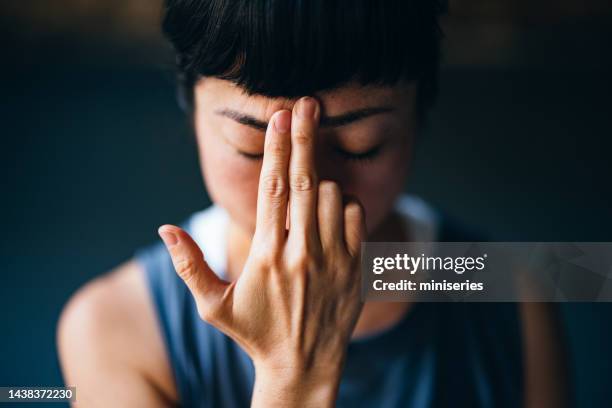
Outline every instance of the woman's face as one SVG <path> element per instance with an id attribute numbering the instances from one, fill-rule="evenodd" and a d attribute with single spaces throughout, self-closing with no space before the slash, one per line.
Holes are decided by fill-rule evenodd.
<path id="1" fill-rule="evenodd" d="M 391 87 L 350 85 L 313 95 L 320 103 L 321 117 L 316 146 L 316 170 L 320 180 L 326 179 L 336 181 L 343 192 L 357 197 L 365 207 L 367 230 L 372 233 L 392 210 L 395 199 L 403 189 L 411 160 L 416 126 L 415 106 L 416 86 L 411 83 Z M 247 232 L 253 234 L 255 229 L 257 194 L 266 125 L 273 113 L 281 109 L 291 109 L 298 98 L 292 99 L 249 96 L 230 81 L 209 77 L 198 80 L 195 87 L 195 107 L 194 122 L 203 177 L 212 200 L 227 210 L 232 220 Z"/>

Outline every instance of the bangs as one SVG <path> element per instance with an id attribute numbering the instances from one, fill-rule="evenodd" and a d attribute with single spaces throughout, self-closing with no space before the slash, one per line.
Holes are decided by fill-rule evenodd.
<path id="1" fill-rule="evenodd" d="M 430 81 L 438 75 L 440 33 L 438 17 L 442 10 L 439 2 L 430 0 L 385 1 L 367 0 L 301 0 L 167 0 L 163 26 L 164 32 L 175 48 L 179 71 L 186 85 L 192 85 L 198 76 L 211 76 L 232 81 L 249 93 L 275 97 L 296 97 L 335 88 L 352 80 L 364 84 L 394 84 L 401 79 Z"/>

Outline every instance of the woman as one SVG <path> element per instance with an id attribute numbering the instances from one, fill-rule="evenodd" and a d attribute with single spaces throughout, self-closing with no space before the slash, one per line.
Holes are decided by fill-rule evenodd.
<path id="1" fill-rule="evenodd" d="M 550 308 L 541 304 L 361 303 L 359 260 L 361 241 L 467 241 L 479 239 L 456 227 L 423 200 L 403 193 L 411 162 L 414 142 L 436 95 L 440 36 L 437 20 L 441 9 L 433 1 L 325 1 L 167 0 L 163 31 L 176 50 L 182 101 L 195 131 L 203 174 L 213 205 L 177 225 L 163 225 L 158 231 L 164 242 L 137 250 L 133 259 L 82 288 L 65 307 L 58 329 L 59 351 L 66 382 L 77 387 L 77 400 L 84 406 L 202 406 L 225 407 L 369 406 L 373 407 L 496 406 L 562 407 L 567 403 L 567 388 L 558 325 Z"/>

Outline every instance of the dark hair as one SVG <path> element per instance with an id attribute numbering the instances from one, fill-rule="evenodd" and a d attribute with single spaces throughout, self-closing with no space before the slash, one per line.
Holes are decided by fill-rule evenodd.
<path id="1" fill-rule="evenodd" d="M 336 88 L 352 80 L 365 84 L 393 85 L 399 80 L 418 80 L 417 97 L 417 112 L 421 118 L 433 104 L 437 93 L 441 33 L 437 19 L 443 10 L 442 4 L 434 0 L 166 0 L 162 31 L 175 49 L 179 84 L 179 99 L 183 108 L 189 112 L 193 110 L 193 86 L 200 75 L 230 80 L 240 86 L 249 94 L 291 98 Z"/>

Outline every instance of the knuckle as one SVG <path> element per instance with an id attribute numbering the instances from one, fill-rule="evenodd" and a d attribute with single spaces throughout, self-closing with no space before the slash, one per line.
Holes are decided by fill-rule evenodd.
<path id="1" fill-rule="evenodd" d="M 321 257 L 316 256 L 311 258 L 310 257 L 309 263 L 310 269 L 314 271 L 319 271 L 325 268 L 325 262 L 323 258 Z"/>
<path id="2" fill-rule="evenodd" d="M 196 302 L 196 306 L 198 314 L 199 317 L 203 320 L 210 322 L 212 318 L 212 314 L 208 307 L 207 307 L 200 302 Z"/>
<path id="3" fill-rule="evenodd" d="M 269 174 L 265 175 L 262 181 L 262 188 L 264 193 L 267 197 L 274 198 L 279 198 L 283 196 L 286 192 L 286 188 L 285 183 L 283 179 L 284 178 L 277 174 Z"/>
<path id="4" fill-rule="evenodd" d="M 281 142 L 277 140 L 270 140 L 267 145 L 266 148 L 266 153 L 267 153 L 271 156 L 276 159 L 283 157 L 285 150 L 284 144 Z"/>
<path id="5" fill-rule="evenodd" d="M 263 258 L 264 256 L 267 260 L 268 253 L 277 253 L 282 246 L 282 237 L 274 231 L 270 231 L 270 228 L 265 228 L 267 227 L 266 223 L 273 222 L 269 219 L 265 219 L 263 223 L 258 224 L 253 235 L 251 247 L 251 253 L 253 253 L 254 259 Z"/>
<path id="6" fill-rule="evenodd" d="M 313 176 L 306 171 L 302 170 L 298 170 L 293 172 L 290 176 L 290 186 L 291 190 L 296 191 L 312 191 L 314 184 L 314 180 Z"/>
<path id="7" fill-rule="evenodd" d="M 260 251 L 256 249 L 256 254 L 254 257 L 254 263 L 258 269 L 271 270 L 277 268 L 280 263 L 281 254 L 271 247 Z"/>
<path id="8" fill-rule="evenodd" d="M 195 268 L 195 262 L 190 258 L 183 258 L 175 261 L 175 269 L 180 278 L 187 282 L 191 280 L 194 274 Z"/>
<path id="9" fill-rule="evenodd" d="M 318 256 L 318 252 L 309 250 L 308 245 L 304 243 L 294 248 L 287 261 L 287 268 L 294 273 L 305 273 L 317 271 L 323 268 L 323 257 Z"/>
<path id="10" fill-rule="evenodd" d="M 348 257 L 343 257 L 343 251 L 339 251 L 330 259 L 328 264 L 331 269 L 337 272 L 336 275 L 341 277 L 343 275 L 343 271 L 350 267 L 351 261 Z"/>
<path id="11" fill-rule="evenodd" d="M 290 257 L 287 263 L 288 270 L 297 273 L 301 273 L 305 272 L 309 270 L 311 265 L 309 260 L 305 255 L 298 254 Z"/>
<path id="12" fill-rule="evenodd" d="M 210 304 L 210 302 L 204 302 L 200 301 L 196 303 L 198 314 L 201 319 L 211 323 L 217 322 L 219 320 L 220 312 L 220 307 L 214 304 Z"/>
<path id="13" fill-rule="evenodd" d="M 267 270 L 271 270 L 275 269 L 279 262 L 278 261 L 279 256 L 275 253 L 270 251 L 265 253 L 258 256 L 258 260 L 257 264 L 258 264 L 260 268 Z"/>
<path id="14" fill-rule="evenodd" d="M 312 138 L 308 131 L 303 130 L 305 129 L 301 129 L 296 131 L 295 131 L 293 135 L 293 143 L 302 146 L 308 145 L 312 142 Z"/>

